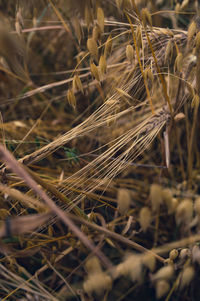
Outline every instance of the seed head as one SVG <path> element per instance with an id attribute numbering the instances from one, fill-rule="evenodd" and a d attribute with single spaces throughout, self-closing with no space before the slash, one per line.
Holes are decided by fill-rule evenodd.
<path id="1" fill-rule="evenodd" d="M 180 258 L 181 260 L 182 258 L 182 260 L 189 256 L 191 256 L 191 251 L 187 248 L 182 249 L 180 252 L 180 256 L 179 254 Z"/>
<path id="2" fill-rule="evenodd" d="M 90 70 L 93 77 L 98 81 L 100 81 L 100 77 L 99 72 L 97 66 L 93 63 L 91 63 L 90 66 Z"/>
<path id="3" fill-rule="evenodd" d="M 97 44 L 94 38 L 89 38 L 87 41 L 87 47 L 90 53 L 94 58 L 97 62 L 98 60 L 98 49 Z"/>
<path id="4" fill-rule="evenodd" d="M 185 118 L 185 114 L 181 112 L 177 114 L 176 114 L 174 118 L 175 122 L 179 122 L 181 120 Z"/>
<path id="5" fill-rule="evenodd" d="M 101 40 L 100 39 L 101 35 L 101 31 L 98 25 L 94 26 L 92 33 L 92 36 L 95 41 Z"/>
<path id="6" fill-rule="evenodd" d="M 143 207 L 140 211 L 139 218 L 139 222 L 141 227 L 144 232 L 146 232 L 148 228 L 150 225 L 152 219 L 151 214 L 151 212 L 149 208 L 147 207 Z"/>
<path id="7" fill-rule="evenodd" d="M 185 224 L 189 224 L 191 222 L 193 214 L 193 202 L 189 199 L 185 199 L 179 204 L 176 210 L 176 221 L 177 225 L 180 225 L 181 223 Z"/>
<path id="8" fill-rule="evenodd" d="M 103 34 L 104 31 L 104 13 L 102 8 L 98 7 L 97 12 L 97 21 L 100 29 Z"/>
<path id="9" fill-rule="evenodd" d="M 141 12 L 141 17 L 144 25 L 145 27 L 148 23 L 151 27 L 152 25 L 152 20 L 151 15 L 148 10 L 147 8 L 143 8 Z"/>
<path id="10" fill-rule="evenodd" d="M 188 266 L 186 267 L 185 267 L 182 273 L 180 280 L 180 289 L 182 290 L 184 287 L 189 285 L 193 278 L 195 274 L 195 271 L 193 267 L 192 266 Z"/>
<path id="11" fill-rule="evenodd" d="M 145 255 L 142 259 L 142 262 L 152 273 L 155 269 L 156 263 L 156 259 L 154 255 L 149 254 Z"/>
<path id="12" fill-rule="evenodd" d="M 118 205 L 118 209 L 121 215 L 126 214 L 129 209 L 131 201 L 131 199 L 130 192 L 126 189 L 119 189 L 118 192 L 117 197 Z"/>
<path id="13" fill-rule="evenodd" d="M 176 58 L 175 63 L 175 69 L 179 72 L 181 72 L 183 65 L 183 54 L 180 52 L 179 52 Z"/>
<path id="14" fill-rule="evenodd" d="M 99 260 L 96 256 L 92 256 L 94 257 L 89 258 L 86 263 L 85 266 L 86 269 L 88 274 L 94 274 L 102 272 L 102 270 Z"/>
<path id="15" fill-rule="evenodd" d="M 174 272 L 174 269 L 172 265 L 167 265 L 169 266 L 165 266 L 160 269 L 154 274 L 152 276 L 152 280 L 155 281 L 162 279 L 166 280 L 170 280 L 173 276 Z"/>
<path id="16" fill-rule="evenodd" d="M 142 33 L 141 26 L 137 26 L 136 32 L 136 36 L 137 44 L 138 48 L 140 48 L 142 44 Z"/>
<path id="17" fill-rule="evenodd" d="M 169 258 L 173 261 L 174 260 L 178 257 L 178 250 L 176 249 L 172 249 L 174 250 L 171 250 L 169 254 Z"/>
<path id="18" fill-rule="evenodd" d="M 98 273 L 90 275 L 86 281 L 85 281 L 83 285 L 83 289 L 88 293 L 95 292 L 99 295 L 105 290 L 110 290 L 112 286 L 112 280 L 110 276 L 105 273 L 100 272 L 102 273 Z"/>
<path id="19" fill-rule="evenodd" d="M 99 67 L 102 75 L 104 75 L 106 72 L 107 67 L 106 60 L 104 55 L 101 55 L 99 62 Z"/>
<path id="20" fill-rule="evenodd" d="M 180 3 L 177 3 L 175 7 L 175 12 L 178 13 L 180 12 L 181 8 L 181 7 Z"/>
<path id="21" fill-rule="evenodd" d="M 190 43 L 194 37 L 196 32 L 196 23 L 194 20 L 190 25 L 188 29 L 188 43 Z"/>
<path id="22" fill-rule="evenodd" d="M 196 244 L 192 249 L 192 258 L 193 262 L 198 262 L 196 263 L 200 264 L 200 250 L 198 246 Z"/>
<path id="23" fill-rule="evenodd" d="M 106 39 L 105 47 L 105 51 L 104 52 L 105 56 L 109 55 L 111 53 L 112 49 L 112 39 L 110 34 L 107 40 Z"/>
<path id="24" fill-rule="evenodd" d="M 159 280 L 156 284 L 156 295 L 158 299 L 166 295 L 168 292 L 170 288 L 170 287 L 169 283 L 165 280 Z"/>
<path id="25" fill-rule="evenodd" d="M 189 4 L 189 0 L 183 0 L 182 4 L 181 2 L 180 10 L 185 10 L 183 9 L 187 8 L 188 4 Z"/>
<path id="26" fill-rule="evenodd" d="M 152 184 L 150 188 L 150 198 L 152 206 L 152 210 L 155 211 L 157 211 L 162 203 L 163 202 L 162 187 L 160 185 L 156 184 Z"/>
<path id="27" fill-rule="evenodd" d="M 83 95 L 83 92 L 84 94 L 82 83 L 78 75 L 75 75 L 73 79 L 73 85 L 72 83 L 73 87 L 73 91 L 74 93 L 78 91 L 81 91 Z"/>
<path id="28" fill-rule="evenodd" d="M 73 89 L 69 89 L 67 92 L 67 99 L 70 105 L 75 109 L 76 107 L 76 99 L 74 94 L 72 90 Z"/>
<path id="29" fill-rule="evenodd" d="M 132 46 L 133 45 L 127 45 L 126 48 L 126 56 L 129 62 L 132 63 L 134 58 L 134 50 Z"/>

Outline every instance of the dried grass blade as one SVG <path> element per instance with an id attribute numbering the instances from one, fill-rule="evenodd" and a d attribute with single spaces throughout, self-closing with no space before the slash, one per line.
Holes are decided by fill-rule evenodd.
<path id="1" fill-rule="evenodd" d="M 167 90 L 166 84 L 162 74 L 159 66 L 158 63 L 153 47 L 148 34 L 145 28 L 145 32 L 149 46 L 154 60 L 158 75 L 160 79 L 161 83 L 163 87 L 163 90 L 166 101 L 168 104 L 171 115 L 173 114 L 173 110 L 172 107 Z"/>
<path id="2" fill-rule="evenodd" d="M 19 235 L 29 232 L 30 232 L 37 228 L 46 222 L 46 221 L 53 215 L 49 213 L 47 214 L 30 214 L 26 216 L 19 216 L 12 218 L 6 219 L 4 224 L 0 227 L 0 237 L 10 236 Z"/>
<path id="3" fill-rule="evenodd" d="M 136 52 L 136 54 L 139 65 L 143 79 L 145 87 L 147 94 L 147 95 L 150 105 L 152 113 L 155 114 L 155 111 L 153 106 L 152 99 L 150 93 L 145 77 L 143 68 L 140 57 L 138 48 L 136 39 L 133 25 L 129 16 L 126 12 L 125 14 L 130 24 L 131 28 L 132 35 L 135 48 Z"/>
<path id="4" fill-rule="evenodd" d="M 19 201 L 19 202 L 23 203 L 28 207 L 35 209 L 37 208 L 40 210 L 46 211 L 47 209 L 46 205 L 45 205 L 39 201 L 31 197 L 26 195 L 15 189 L 8 187 L 7 186 L 0 183 L 0 191 L 3 193 L 8 195 L 14 199 Z"/>
<path id="5" fill-rule="evenodd" d="M 87 248 L 95 253 L 99 258 L 107 269 L 112 267 L 112 263 L 110 261 L 100 250 L 96 248 L 92 242 L 88 239 L 86 235 L 82 232 L 80 230 L 62 210 L 58 207 L 56 205 L 48 196 L 37 184 L 33 179 L 25 170 L 22 166 L 12 155 L 12 154 L 1 145 L 0 146 L 0 159 L 5 163 L 19 176 L 42 198 L 47 205 L 52 211 L 54 213 L 59 217 L 82 242 Z"/>
<path id="6" fill-rule="evenodd" d="M 160 262 L 164 263 L 165 259 L 155 253 L 152 252 L 144 247 L 133 241 L 115 232 L 113 232 L 109 230 L 104 227 L 102 227 L 88 221 L 84 220 L 83 219 L 70 214 L 70 217 L 74 220 L 82 224 L 84 224 L 93 229 L 105 234 L 106 235 L 129 246 L 134 248 L 134 249 L 143 253 L 144 252 L 148 252 L 150 253 L 157 258 Z"/>
<path id="7" fill-rule="evenodd" d="M 49 184 L 40 177 L 34 172 L 27 167 L 25 165 L 24 167 L 30 175 L 31 173 L 32 178 L 39 184 L 50 192 L 57 198 L 65 203 L 69 203 L 72 201 L 70 200 L 58 190 L 56 188 L 54 185 L 51 185 Z M 84 217 L 86 219 L 88 219 L 87 215 L 77 206 L 73 208 L 74 213 L 77 215 Z M 0 185 L 0 189 L 1 191 L 1 187 Z"/>
<path id="8" fill-rule="evenodd" d="M 71 34 L 71 32 L 68 26 L 60 13 L 55 6 L 51 0 L 48 0 L 50 3 L 53 9 L 57 16 L 61 21 L 66 31 L 66 32 Z"/>

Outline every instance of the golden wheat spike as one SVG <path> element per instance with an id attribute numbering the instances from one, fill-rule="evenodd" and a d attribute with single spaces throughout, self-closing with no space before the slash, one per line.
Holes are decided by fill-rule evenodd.
<path id="1" fill-rule="evenodd" d="M 148 147 L 164 125 L 168 122 L 170 118 L 170 114 L 165 109 L 161 109 L 157 111 L 156 116 L 151 116 L 146 120 L 138 125 L 135 129 L 131 129 L 119 137 L 113 142 L 114 144 L 90 163 L 70 177 L 65 180 L 66 185 L 70 185 L 69 190 L 64 188 L 64 191 L 67 195 L 70 191 L 70 188 L 74 187 L 79 189 L 83 186 L 86 193 L 91 192 L 98 187 L 103 184 L 105 184 L 105 180 L 109 183 L 113 178 L 123 170 L 141 154 Z M 77 204 L 78 200 L 83 197 L 79 196 L 75 200 L 75 204 Z M 122 153 L 116 157 L 115 156 L 120 151 L 122 151 Z M 109 159 L 115 157 L 115 161 Z"/>
<path id="2" fill-rule="evenodd" d="M 152 116 L 147 106 L 143 80 L 137 62 L 129 68 L 125 65 L 120 65 L 117 77 L 118 84 L 117 89 L 113 86 L 109 87 L 109 93 L 113 93 L 111 97 L 98 109 L 82 123 L 46 146 L 19 160 L 25 164 L 36 162 L 47 156 L 71 140 L 103 126 L 106 126 L 107 122 L 114 121 L 124 116 L 131 111 L 135 111 L 137 107 L 135 104 L 141 99 L 139 119 L 135 123 L 135 127 L 130 129 L 111 143 L 115 145 L 110 147 L 106 151 L 74 175 L 74 179 L 80 179 L 80 185 L 85 185 L 84 189 L 87 191 L 93 190 L 95 186 L 94 183 L 90 185 L 85 182 L 88 174 L 92 169 L 96 169 L 94 176 L 98 184 L 106 178 L 112 179 L 118 173 L 148 147 L 158 133 L 169 120 L 169 112 L 162 108 L 162 102 L 155 104 L 155 116 Z M 153 28 L 147 29 L 148 33 L 160 66 L 164 66 L 164 54 L 168 41 L 171 39 L 177 43 L 180 49 L 187 44 L 187 34 L 184 32 L 171 31 L 163 29 Z M 148 43 L 142 31 L 143 45 L 147 52 L 144 63 L 147 66 L 151 65 L 152 72 L 156 73 L 155 67 L 152 58 L 151 51 L 149 50 Z M 122 95 L 119 90 L 130 96 L 129 105 L 129 109 L 123 109 Z M 126 43 L 124 48 L 119 50 L 120 55 L 119 57 L 120 61 L 126 61 Z M 113 162 L 109 161 L 112 156 L 113 158 L 119 149 L 123 150 L 121 155 Z M 112 54 L 108 60 L 108 64 L 116 58 L 116 54 Z M 114 112 L 117 105 L 122 108 L 119 113 Z M 73 176 L 65 181 L 72 181 Z M 134 105 L 130 105 L 131 97 Z M 111 72 L 108 76 L 108 84 L 110 75 L 112 79 Z M 105 162 L 109 163 L 105 169 Z M 104 90 L 107 90 L 106 85 Z"/>

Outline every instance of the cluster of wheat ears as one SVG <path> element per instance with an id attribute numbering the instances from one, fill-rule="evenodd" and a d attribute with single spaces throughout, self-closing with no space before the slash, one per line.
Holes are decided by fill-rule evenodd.
<path id="1" fill-rule="evenodd" d="M 77 1 L 64 0 L 30 1 L 19 0 L 17 4 L 0 2 L 2 10 L 0 29 L 0 81 L 1 134 L 0 157 L 1 162 L 0 237 L 0 295 L 2 300 L 125 300 L 165 298 L 162 300 L 195 300 L 199 298 L 197 277 L 200 263 L 200 249 L 198 245 L 200 238 L 199 149 L 200 47 L 200 24 L 198 1 L 163 1 L 121 0 L 97 1 L 93 0 Z"/>

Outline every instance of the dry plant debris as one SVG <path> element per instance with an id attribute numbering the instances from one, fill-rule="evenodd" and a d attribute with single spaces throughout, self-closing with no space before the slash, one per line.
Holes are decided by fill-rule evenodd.
<path id="1" fill-rule="evenodd" d="M 152 1 L 134 0 L 64 0 L 6 1 L 0 0 L 1 15 L 0 30 L 0 119 L 1 125 L 0 158 L 1 163 L 0 176 L 0 300 L 89 300 L 199 300 L 198 277 L 200 269 L 200 153 L 199 135 L 200 63 L 200 8 L 197 0 Z"/>

